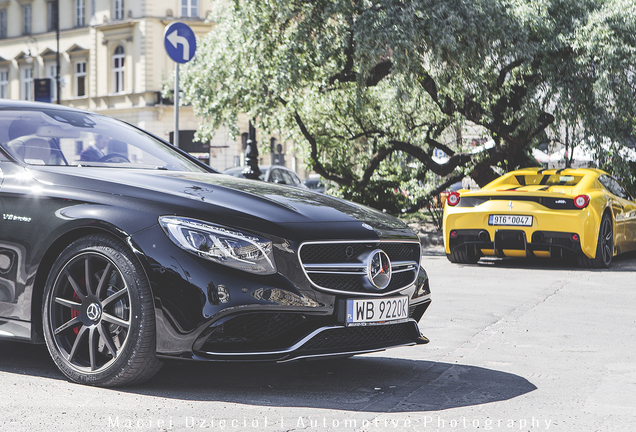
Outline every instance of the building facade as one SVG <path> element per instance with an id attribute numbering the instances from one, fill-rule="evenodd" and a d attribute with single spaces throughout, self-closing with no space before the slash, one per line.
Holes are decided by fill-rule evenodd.
<path id="1" fill-rule="evenodd" d="M 162 85 L 171 78 L 175 68 L 164 47 L 164 31 L 167 25 L 176 20 L 187 23 L 199 38 L 212 29 L 212 24 L 205 21 L 211 4 L 208 0 L 59 0 L 59 40 L 60 94 L 61 104 L 93 111 L 121 119 L 151 132 L 170 141 L 174 131 L 174 108 L 172 102 L 163 100 L 161 94 Z M 53 104 L 57 99 L 56 79 L 58 63 L 57 10 L 56 0 L 0 0 L 0 98 L 32 100 L 41 97 L 39 78 L 50 78 L 52 83 L 51 95 Z M 230 136 L 221 128 L 210 143 L 203 145 L 194 143 L 187 149 L 220 170 L 243 162 L 243 137 Z M 189 106 L 182 106 L 179 111 L 180 147 L 188 146 L 199 123 Z M 241 131 L 248 131 L 247 119 L 242 119 L 240 126 Z M 270 137 L 264 137 L 260 147 L 269 144 Z M 269 164 L 270 155 L 264 155 L 262 160 Z"/>

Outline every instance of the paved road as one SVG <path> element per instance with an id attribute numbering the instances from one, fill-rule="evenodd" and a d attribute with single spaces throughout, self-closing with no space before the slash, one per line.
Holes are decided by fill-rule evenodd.
<path id="1" fill-rule="evenodd" d="M 475 266 L 450 265 L 439 247 L 428 248 L 423 260 L 432 282 L 434 302 L 420 324 L 425 335 L 431 339 L 430 345 L 402 348 L 340 361 L 281 364 L 168 364 L 154 380 L 139 387 L 124 389 L 98 389 L 68 383 L 56 370 L 44 347 L 0 342 L 0 431 L 192 431 L 196 430 L 253 431 L 565 431 L 634 431 L 636 420 L 636 253 L 618 259 L 609 271 L 594 271 L 566 268 L 548 261 L 487 261 Z"/>

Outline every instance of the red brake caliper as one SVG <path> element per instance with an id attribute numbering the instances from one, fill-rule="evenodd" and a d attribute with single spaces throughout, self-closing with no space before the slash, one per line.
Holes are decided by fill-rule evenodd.
<path id="1" fill-rule="evenodd" d="M 73 309 L 71 309 L 71 319 L 78 317 L 80 315 L 80 311 Z M 73 296 L 72 297 L 73 301 L 80 303 L 81 303 L 81 299 L 79 297 L 76 292 L 73 292 Z M 80 327 L 79 325 L 75 327 L 74 326 L 73 330 L 77 336 L 79 331 Z"/>

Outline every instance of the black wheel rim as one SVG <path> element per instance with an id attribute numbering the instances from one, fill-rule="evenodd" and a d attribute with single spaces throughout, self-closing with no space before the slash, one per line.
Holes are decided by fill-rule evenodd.
<path id="1" fill-rule="evenodd" d="M 118 267 L 109 259 L 103 255 L 91 252 L 78 255 L 65 264 L 57 276 L 49 303 L 49 326 L 55 345 L 61 356 L 72 368 L 84 373 L 98 373 L 105 370 L 115 362 L 126 345 L 131 327 L 131 303 L 129 290 Z"/>
<path id="2" fill-rule="evenodd" d="M 608 265 L 611 261 L 613 253 L 613 232 L 611 220 L 608 218 L 604 218 L 602 224 L 599 237 L 601 252 L 601 257 L 605 265 Z"/>

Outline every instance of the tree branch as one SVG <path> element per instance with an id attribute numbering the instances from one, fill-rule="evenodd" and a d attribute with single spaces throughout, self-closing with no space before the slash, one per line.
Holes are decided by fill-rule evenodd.
<path id="1" fill-rule="evenodd" d="M 314 136 L 309 132 L 297 111 L 294 111 L 294 118 L 303 135 L 310 145 L 311 149 L 311 153 L 312 163 L 314 171 L 326 179 L 334 181 L 340 184 L 350 186 L 353 184 L 353 180 L 340 176 L 329 173 L 319 159 L 317 142 Z"/>
<path id="2" fill-rule="evenodd" d="M 431 156 L 426 153 L 422 148 L 406 142 L 394 140 L 389 141 L 395 150 L 400 150 L 420 160 L 426 168 L 438 175 L 445 176 L 453 172 L 456 167 L 462 165 L 469 163 L 472 159 L 471 155 L 463 153 L 455 153 L 445 164 L 439 164 L 432 160 Z"/>
<path id="3" fill-rule="evenodd" d="M 514 69 L 520 66 L 524 63 L 524 59 L 517 59 L 517 60 L 507 65 L 500 71 L 496 84 L 497 87 L 500 88 L 502 87 L 505 81 L 505 79 L 509 72 L 510 72 Z"/>
<path id="4" fill-rule="evenodd" d="M 377 85 L 381 80 L 390 74 L 393 64 L 391 60 L 385 60 L 375 65 L 373 69 L 369 72 L 369 77 L 367 78 L 365 83 L 367 87 L 373 87 Z"/>
<path id="5" fill-rule="evenodd" d="M 356 183 L 356 191 L 363 191 L 368 184 L 373 174 L 383 160 L 384 160 L 395 151 L 395 148 L 387 147 L 388 148 L 383 148 L 376 152 L 370 161 L 365 170 L 362 179 Z"/>

